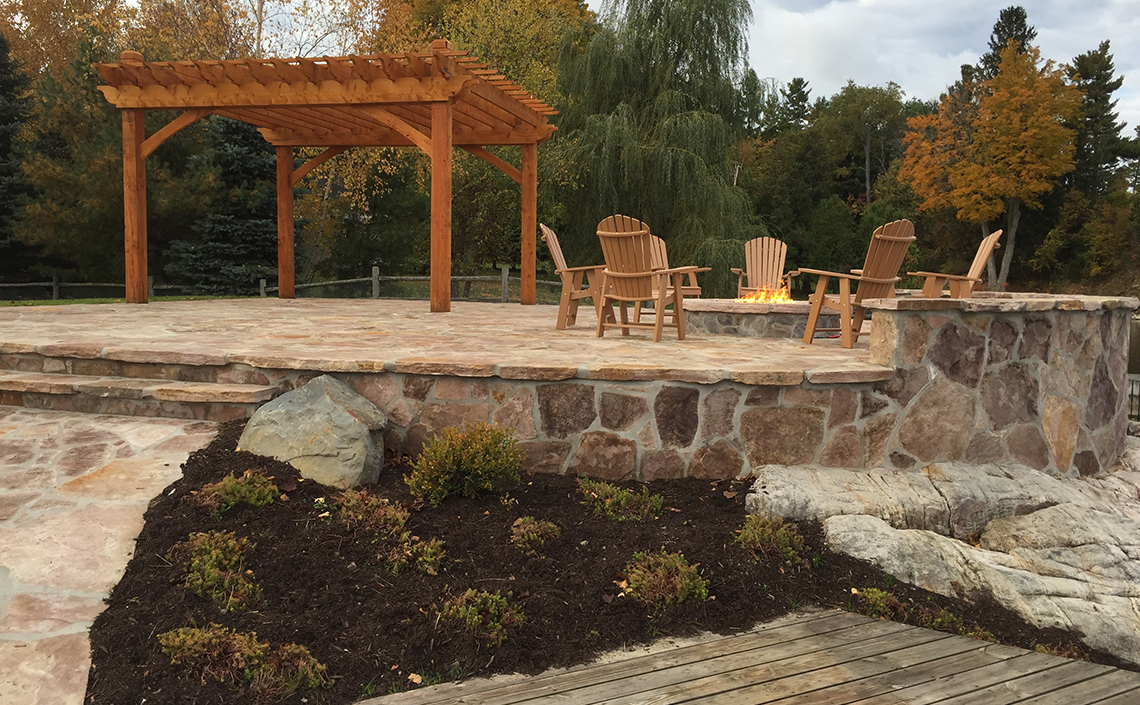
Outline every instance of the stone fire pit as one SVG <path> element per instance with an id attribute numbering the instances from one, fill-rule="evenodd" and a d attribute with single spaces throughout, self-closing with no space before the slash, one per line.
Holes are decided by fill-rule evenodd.
<path id="1" fill-rule="evenodd" d="M 783 338 L 798 339 L 803 337 L 810 306 L 807 301 L 781 304 L 751 303 L 739 303 L 729 299 L 684 299 L 686 317 L 686 333 L 710 333 L 762 338 Z M 838 315 L 823 313 L 820 317 L 819 328 L 838 328 Z"/>

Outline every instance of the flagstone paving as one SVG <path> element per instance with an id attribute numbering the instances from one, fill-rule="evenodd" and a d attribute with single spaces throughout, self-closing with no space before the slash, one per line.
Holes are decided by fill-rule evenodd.
<path id="1" fill-rule="evenodd" d="M 90 661 L 87 631 L 112 587 L 119 581 L 130 557 L 149 501 L 182 474 L 180 469 L 189 452 L 205 446 L 214 437 L 216 425 L 210 422 L 90 415 L 0 406 L 0 703 L 7 705 L 79 705 L 83 700 Z"/>
<path id="2" fill-rule="evenodd" d="M 521 379 L 673 379 L 709 384 L 728 379 L 747 384 L 784 384 L 882 381 L 892 375 L 888 368 L 871 363 L 869 344 L 861 340 L 853 351 L 842 349 L 838 340 L 818 340 L 812 345 L 789 339 L 762 339 L 692 332 L 682 342 L 667 334 L 659 344 L 643 330 L 624 337 L 614 330 L 597 339 L 593 307 L 580 307 L 577 326 L 555 330 L 555 306 L 457 302 L 450 313 L 430 313 L 426 301 L 350 299 L 254 299 L 0 308 L 0 356 L 34 353 L 50 358 L 87 358 L 84 374 L 113 374 L 103 369 L 112 361 L 219 366 L 235 363 L 256 367 L 344 372 L 380 371 Z"/>

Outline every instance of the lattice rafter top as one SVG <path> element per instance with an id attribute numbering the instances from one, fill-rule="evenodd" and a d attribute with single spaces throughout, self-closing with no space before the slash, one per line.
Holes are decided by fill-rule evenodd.
<path id="1" fill-rule="evenodd" d="M 431 103 L 450 101 L 453 107 L 453 144 L 460 146 L 539 143 L 548 138 L 556 128 L 547 119 L 558 112 L 465 51 L 453 51 L 449 43 L 437 39 L 430 52 L 311 58 L 147 62 L 135 51 L 122 52 L 120 63 L 94 64 L 107 84 L 99 88 L 118 109 L 204 110 L 257 125 L 268 141 L 280 145 L 309 146 L 405 146 L 421 144 L 412 129 L 431 139 Z"/>

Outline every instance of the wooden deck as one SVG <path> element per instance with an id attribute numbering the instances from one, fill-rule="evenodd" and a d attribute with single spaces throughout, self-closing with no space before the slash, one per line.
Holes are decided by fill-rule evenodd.
<path id="1" fill-rule="evenodd" d="M 741 635 L 721 637 L 640 656 L 577 667 L 531 677 L 515 676 L 440 685 L 364 701 L 359 705 L 547 705 L 715 703 L 719 705 L 757 705 L 761 703 L 836 705 L 855 703 L 866 705 L 996 705 L 1016 702 L 1028 705 L 1134 705 L 1140 702 L 1140 673 L 1071 660 L 837 611 L 823 611 L 786 617 Z"/>

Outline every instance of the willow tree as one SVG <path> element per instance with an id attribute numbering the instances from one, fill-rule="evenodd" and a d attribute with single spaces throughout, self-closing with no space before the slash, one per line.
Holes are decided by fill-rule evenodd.
<path id="1" fill-rule="evenodd" d="M 614 0 L 606 5 L 600 26 L 592 34 L 567 37 L 563 42 L 559 75 L 560 92 L 564 97 L 559 133 L 546 158 L 551 170 L 549 185 L 560 189 L 568 215 L 563 238 L 572 259 L 601 258 L 595 231 L 598 220 L 617 212 L 642 219 L 669 244 L 671 263 L 713 266 L 712 277 L 702 282 L 714 294 L 732 291 L 728 268 L 744 261 L 741 241 L 763 233 L 746 195 L 732 183 L 734 170 L 727 157 L 745 127 L 740 87 L 745 75 L 746 27 L 752 15 L 747 0 Z"/>

